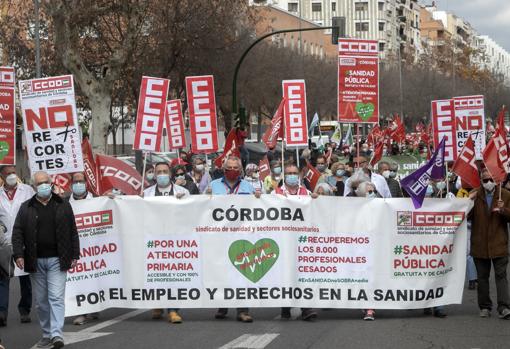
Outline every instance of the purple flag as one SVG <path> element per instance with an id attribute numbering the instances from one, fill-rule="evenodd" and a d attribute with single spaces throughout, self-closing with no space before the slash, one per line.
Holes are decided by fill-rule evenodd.
<path id="1" fill-rule="evenodd" d="M 411 196 L 415 208 L 419 208 L 422 206 L 426 193 L 429 179 L 438 180 L 444 178 L 444 162 L 445 138 L 443 138 L 432 157 L 426 164 L 407 176 L 401 180 L 401 187 Z"/>

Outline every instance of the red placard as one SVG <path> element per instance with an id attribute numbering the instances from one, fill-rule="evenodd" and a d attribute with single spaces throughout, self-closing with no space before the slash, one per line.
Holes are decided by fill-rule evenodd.
<path id="1" fill-rule="evenodd" d="M 308 127 L 307 116 L 306 93 L 305 80 L 282 80 L 283 93 L 283 97 L 285 101 L 284 108 L 284 126 L 286 145 L 289 146 L 308 146 Z"/>
<path id="2" fill-rule="evenodd" d="M 218 148 L 217 119 L 215 95 L 214 90 L 214 77 L 210 75 L 204 76 L 186 77 L 186 90 L 187 94 L 190 123 L 190 130 L 192 142 L 192 153 L 204 153 L 206 154 L 216 152 Z"/>
<path id="3" fill-rule="evenodd" d="M 15 71 L 13 67 L 0 66 L 0 86 L 13 87 L 15 87 Z"/>
<path id="4" fill-rule="evenodd" d="M 353 123 L 379 123 L 379 72 L 378 41 L 371 40 L 351 39 L 345 39 L 341 38 L 338 43 L 338 119 L 340 122 Z"/>
<path id="5" fill-rule="evenodd" d="M 15 165 L 15 152 L 16 142 L 15 138 L 16 130 L 15 105 L 15 87 L 0 87 L 0 165 Z"/>
<path id="6" fill-rule="evenodd" d="M 432 101 L 431 110 L 433 129 L 433 138 L 435 147 L 437 147 L 443 138 L 446 138 L 445 144 L 444 161 L 452 161 L 456 160 L 458 152 L 457 153 L 456 134 L 456 126 L 454 112 L 453 100 L 435 100 L 437 101 Z"/>
<path id="7" fill-rule="evenodd" d="M 186 147 L 185 130 L 183 117 L 181 100 L 171 100 L 167 101 L 166 108 L 166 127 L 168 135 L 169 145 L 170 149 L 180 149 Z"/>
<path id="8" fill-rule="evenodd" d="M 169 79 L 156 78 L 143 76 L 142 79 L 138 104 L 136 128 L 133 149 L 147 151 L 160 151 L 166 103 L 169 85 Z"/>

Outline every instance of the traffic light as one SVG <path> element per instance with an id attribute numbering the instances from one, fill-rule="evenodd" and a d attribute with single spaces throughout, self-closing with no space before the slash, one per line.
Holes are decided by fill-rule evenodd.
<path id="1" fill-rule="evenodd" d="M 332 44 L 337 45 L 339 37 L 345 37 L 345 32 L 346 22 L 345 17 L 333 17 L 332 20 Z"/>

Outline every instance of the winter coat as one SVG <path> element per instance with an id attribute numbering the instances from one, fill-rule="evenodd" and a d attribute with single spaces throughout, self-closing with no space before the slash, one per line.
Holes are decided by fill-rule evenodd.
<path id="1" fill-rule="evenodd" d="M 490 211 L 487 204 L 485 191 L 482 187 L 477 190 L 477 194 L 474 200 L 474 205 L 467 218 L 472 221 L 471 242 L 471 255 L 475 258 L 493 258 L 508 256 L 508 231 L 507 224 L 510 220 L 510 192 L 502 188 L 501 198 L 504 203 L 504 208 L 499 212 L 493 212 L 492 209 L 496 207 L 499 196 L 499 188 L 496 187 Z"/>
<path id="2" fill-rule="evenodd" d="M 13 230 L 12 241 L 14 259 L 20 258 L 24 258 L 24 271 L 31 273 L 36 273 L 37 251 L 37 210 L 34 205 L 36 202 L 36 194 L 33 197 L 22 204 L 16 218 Z M 78 260 L 80 252 L 78 232 L 76 227 L 74 214 L 70 203 L 66 201 L 54 193 L 51 200 L 56 201 L 55 214 L 57 250 L 61 271 L 65 271 L 71 268 L 72 260 Z"/>

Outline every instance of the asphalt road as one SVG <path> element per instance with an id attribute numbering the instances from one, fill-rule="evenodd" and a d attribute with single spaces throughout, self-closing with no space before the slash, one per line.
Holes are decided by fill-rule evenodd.
<path id="1" fill-rule="evenodd" d="M 476 292 L 465 289 L 463 305 L 447 306 L 448 318 L 442 319 L 426 316 L 420 310 L 400 311 L 377 311 L 375 322 L 362 321 L 360 310 L 320 310 L 318 321 L 310 323 L 295 319 L 288 321 L 278 319 L 279 309 L 252 309 L 255 321 L 251 324 L 235 322 L 235 312 L 231 311 L 227 320 L 214 320 L 214 309 L 181 310 L 185 322 L 175 326 L 163 320 L 154 321 L 150 317 L 150 311 L 141 311 L 121 309 L 112 309 L 102 312 L 99 319 L 83 326 L 73 326 L 71 318 L 66 319 L 65 332 L 66 348 L 78 349 L 93 348 L 222 348 L 257 348 L 262 349 L 291 348 L 295 349 L 314 348 L 322 349 L 341 348 L 411 348 L 415 349 L 436 348 L 510 348 L 510 320 L 499 320 L 495 314 L 489 319 L 479 318 L 476 303 Z M 33 320 L 31 324 L 20 324 L 16 306 L 18 295 L 17 281 L 12 280 L 11 299 L 8 327 L 0 328 L 0 336 L 7 349 L 19 349 L 32 348 L 41 336 L 35 312 L 31 313 Z M 293 310 L 293 315 L 297 315 L 297 310 Z"/>

